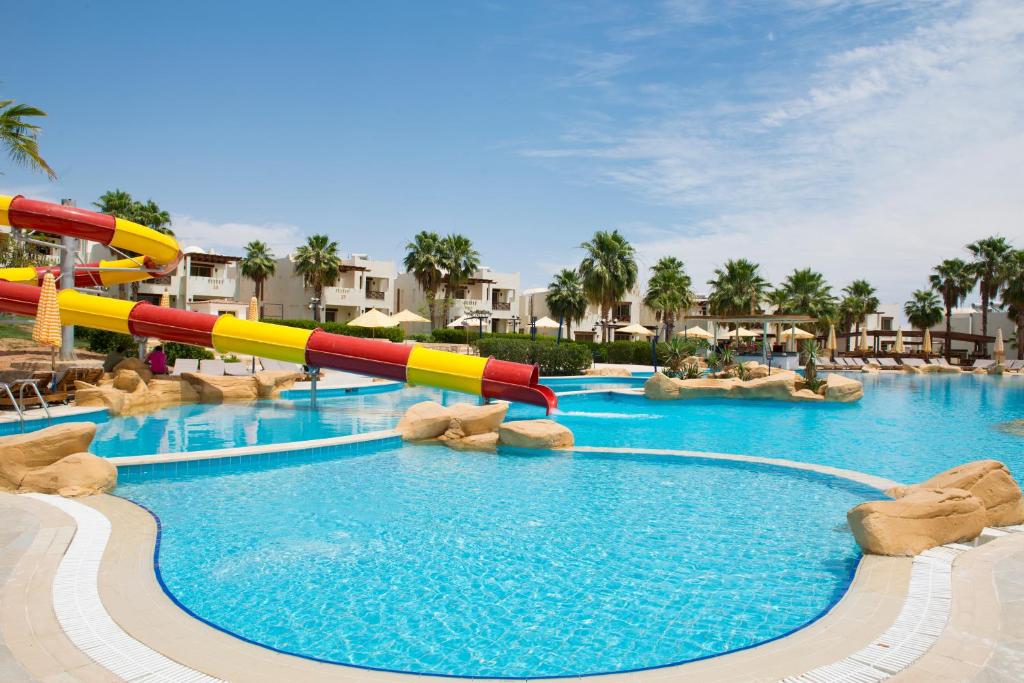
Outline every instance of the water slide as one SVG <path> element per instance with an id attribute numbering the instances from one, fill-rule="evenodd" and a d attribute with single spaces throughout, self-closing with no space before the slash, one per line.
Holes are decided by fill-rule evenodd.
<path id="1" fill-rule="evenodd" d="M 230 314 L 218 316 L 92 295 L 69 289 L 58 292 L 61 323 L 212 348 L 221 353 L 236 353 L 339 370 L 496 399 L 539 405 L 549 411 L 557 406 L 557 398 L 549 388 L 538 383 L 538 366 L 438 351 L 423 347 L 283 326 L 270 323 L 238 319 Z M 173 272 L 182 257 L 176 239 L 141 225 L 105 214 L 14 196 L 0 195 L 0 225 L 95 241 L 130 256 L 122 259 L 77 265 L 75 269 L 75 287 L 107 286 L 144 280 Z M 35 317 L 43 278 L 48 271 L 60 282 L 59 267 L 0 268 L 0 311 Z"/>

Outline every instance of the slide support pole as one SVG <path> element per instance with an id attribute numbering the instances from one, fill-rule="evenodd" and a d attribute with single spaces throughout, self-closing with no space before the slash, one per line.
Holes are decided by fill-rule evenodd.
<path id="1" fill-rule="evenodd" d="M 75 285 L 75 254 L 77 250 L 77 241 L 75 237 L 63 236 L 62 241 L 60 289 L 73 289 Z M 72 361 L 76 358 L 74 348 L 74 325 L 62 326 L 61 343 L 59 358 L 63 361 Z M 65 204 L 72 200 L 64 200 Z"/>
<path id="2" fill-rule="evenodd" d="M 315 367 L 308 367 L 311 374 L 311 380 L 310 403 L 311 407 L 315 409 L 317 404 L 317 379 L 319 371 L 319 368 Z"/>

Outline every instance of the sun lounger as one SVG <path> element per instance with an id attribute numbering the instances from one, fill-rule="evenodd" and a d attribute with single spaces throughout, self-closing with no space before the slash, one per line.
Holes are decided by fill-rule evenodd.
<path id="1" fill-rule="evenodd" d="M 898 369 L 900 366 L 898 362 L 892 358 L 879 358 L 878 360 L 881 367 L 889 369 Z"/>
<path id="2" fill-rule="evenodd" d="M 224 363 L 224 374 L 228 376 L 250 376 L 252 373 L 250 364 L 241 362 Z"/>
<path id="3" fill-rule="evenodd" d="M 847 357 L 847 363 L 850 367 L 859 369 L 865 365 L 863 359 L 856 357 Z"/>
<path id="4" fill-rule="evenodd" d="M 951 366 L 946 359 L 942 357 L 937 357 L 928 359 L 929 364 L 943 366 Z"/>
<path id="5" fill-rule="evenodd" d="M 926 365 L 923 359 L 917 358 L 903 358 L 902 361 L 903 365 L 913 367 L 920 367 Z"/>
<path id="6" fill-rule="evenodd" d="M 214 360 L 202 359 L 199 364 L 199 373 L 202 374 L 214 376 L 223 376 L 225 373 L 225 363 L 220 360 Z"/>
<path id="7" fill-rule="evenodd" d="M 199 369 L 199 360 L 195 359 L 177 359 L 171 373 L 172 376 L 176 375 L 180 375 L 184 373 L 198 373 Z"/>
<path id="8" fill-rule="evenodd" d="M 879 359 L 870 357 L 865 359 L 866 365 L 879 366 L 881 366 Z"/>
<path id="9" fill-rule="evenodd" d="M 990 359 L 976 359 L 971 367 L 972 369 L 976 369 L 987 368 L 995 364 L 995 361 Z"/>
<path id="10" fill-rule="evenodd" d="M 56 392 L 50 389 L 53 373 L 46 371 L 40 371 L 22 379 L 18 379 L 8 382 L 11 391 L 20 408 L 24 409 L 41 405 L 40 397 L 30 385 L 35 385 L 46 404 L 65 403 L 68 399 L 67 392 Z M 15 406 L 5 392 L 0 398 L 0 407 L 9 408 L 14 408 Z"/>
<path id="11" fill-rule="evenodd" d="M 1006 362 L 1005 368 L 1009 370 L 1020 370 L 1024 369 L 1024 360 L 1014 360 Z"/>

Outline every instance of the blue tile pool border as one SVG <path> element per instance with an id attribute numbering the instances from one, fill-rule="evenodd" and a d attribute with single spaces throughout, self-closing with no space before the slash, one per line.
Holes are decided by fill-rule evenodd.
<path id="1" fill-rule="evenodd" d="M 25 420 L 24 433 L 37 431 L 46 427 L 71 422 L 91 422 L 97 424 L 108 422 L 110 418 L 107 408 L 98 408 L 92 411 L 84 411 L 56 416 L 48 420 L 44 417 L 38 417 L 34 416 Z M 18 420 L 6 420 L 0 423 L 0 436 L 8 436 L 22 433 L 22 429 Z"/>

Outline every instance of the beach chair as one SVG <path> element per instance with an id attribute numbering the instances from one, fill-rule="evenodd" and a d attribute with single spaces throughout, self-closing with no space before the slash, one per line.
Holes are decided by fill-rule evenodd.
<path id="1" fill-rule="evenodd" d="M 67 394 L 68 400 L 73 399 L 76 393 L 76 382 L 81 382 L 93 385 L 97 385 L 104 373 L 103 367 L 73 367 L 65 370 L 55 378 L 51 387 L 51 391 L 56 392 L 62 392 Z"/>
<path id="2" fill-rule="evenodd" d="M 274 371 L 281 370 L 280 364 L 277 360 L 263 358 L 259 358 L 259 362 L 262 367 L 263 371 Z"/>
<path id="3" fill-rule="evenodd" d="M 878 358 L 879 364 L 883 369 L 899 369 L 900 365 L 895 359 L 891 358 Z"/>
<path id="4" fill-rule="evenodd" d="M 251 367 L 249 363 L 237 362 L 232 363 L 224 363 L 224 374 L 227 376 L 248 376 L 252 375 Z"/>
<path id="5" fill-rule="evenodd" d="M 902 361 L 903 365 L 913 367 L 921 367 L 926 365 L 925 360 L 918 358 L 903 358 Z"/>
<path id="6" fill-rule="evenodd" d="M 199 360 L 195 359 L 190 359 L 178 358 L 175 362 L 171 375 L 176 376 L 186 373 L 199 373 Z"/>
<path id="7" fill-rule="evenodd" d="M 972 365 L 970 369 L 981 369 L 988 368 L 996 363 L 991 359 L 976 359 Z"/>
<path id="8" fill-rule="evenodd" d="M 223 376 L 225 373 L 225 363 L 220 360 L 216 360 L 202 359 L 199 364 L 199 373 L 212 376 Z"/>
<path id="9" fill-rule="evenodd" d="M 1014 360 L 1006 362 L 1005 368 L 1009 370 L 1024 370 L 1024 360 Z"/>
<path id="10" fill-rule="evenodd" d="M 8 382 L 11 391 L 15 397 L 19 407 L 23 410 L 27 408 L 41 406 L 40 396 L 49 405 L 66 402 L 68 398 L 67 392 L 55 392 L 50 388 L 53 380 L 53 373 L 49 371 L 39 371 L 25 377 Z M 7 395 L 1 395 L 0 400 L 0 407 L 14 409 L 15 405 Z M 35 385 L 39 392 L 38 396 L 35 390 L 29 385 Z"/>
<path id="11" fill-rule="evenodd" d="M 851 357 L 847 359 L 847 364 L 852 368 L 861 369 L 865 364 L 864 360 L 858 357 Z"/>

